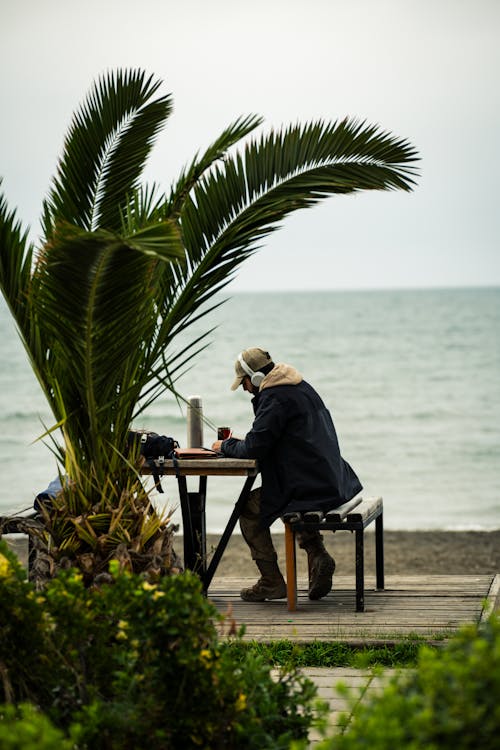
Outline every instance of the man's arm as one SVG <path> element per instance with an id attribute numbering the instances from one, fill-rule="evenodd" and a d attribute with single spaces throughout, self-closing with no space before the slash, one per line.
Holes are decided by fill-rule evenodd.
<path id="1" fill-rule="evenodd" d="M 214 443 L 212 449 L 221 451 L 226 457 L 243 458 L 261 458 L 271 451 L 282 433 L 286 422 L 286 410 L 277 398 L 266 394 L 267 398 L 262 398 L 257 414 L 251 429 L 243 440 L 232 438 Z"/>
<path id="2" fill-rule="evenodd" d="M 229 438 L 223 441 L 216 441 L 211 448 L 221 453 L 226 457 L 243 458 L 250 458 L 246 451 L 245 440 L 234 438 Z"/>

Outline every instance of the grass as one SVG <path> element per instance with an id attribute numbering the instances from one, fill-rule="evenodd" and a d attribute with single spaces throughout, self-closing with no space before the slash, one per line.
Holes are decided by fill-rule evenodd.
<path id="1" fill-rule="evenodd" d="M 254 641 L 250 642 L 230 642 L 225 647 L 231 649 L 237 658 L 243 660 L 249 652 L 262 656 L 271 666 L 292 667 L 343 667 L 364 668 L 377 666 L 384 667 L 410 667 L 415 666 L 419 650 L 423 642 L 414 640 L 405 640 L 393 645 L 356 647 L 340 642 L 312 642 L 304 644 L 300 644 L 285 640 L 266 643 Z"/>

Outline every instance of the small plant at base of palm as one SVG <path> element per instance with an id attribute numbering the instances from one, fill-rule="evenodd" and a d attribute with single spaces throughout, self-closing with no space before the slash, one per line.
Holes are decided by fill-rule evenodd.
<path id="1" fill-rule="evenodd" d="M 112 581 L 108 571 L 110 560 L 118 560 L 121 569 L 131 572 L 141 573 L 153 582 L 162 575 L 180 572 L 181 566 L 173 546 L 173 525 L 168 515 L 158 513 L 151 502 L 148 493 L 139 479 L 132 476 L 106 485 L 107 494 L 101 491 L 96 502 L 89 501 L 93 494 L 92 489 L 85 489 L 85 482 L 68 484 L 51 502 L 50 508 L 41 508 L 42 523 L 38 531 L 32 532 L 37 556 L 30 570 L 30 577 L 39 589 L 60 570 L 75 567 L 81 571 L 85 585 L 100 584 Z"/>

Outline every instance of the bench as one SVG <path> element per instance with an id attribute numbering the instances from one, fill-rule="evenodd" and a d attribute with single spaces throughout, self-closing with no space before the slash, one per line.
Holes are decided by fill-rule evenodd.
<path id="1" fill-rule="evenodd" d="M 355 533 L 356 612 L 364 612 L 364 529 L 375 520 L 376 589 L 384 589 L 383 515 L 383 502 L 381 497 L 365 499 L 358 497 L 325 514 L 321 511 L 311 511 L 303 513 L 289 513 L 284 515 L 287 595 L 288 611 L 295 611 L 297 606 L 296 544 L 295 539 L 296 533 L 303 530 L 324 532 L 350 531 Z"/>

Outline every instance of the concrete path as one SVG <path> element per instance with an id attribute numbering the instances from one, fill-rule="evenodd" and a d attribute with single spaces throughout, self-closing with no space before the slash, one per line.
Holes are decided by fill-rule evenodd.
<path id="1" fill-rule="evenodd" d="M 384 669 L 383 674 L 375 676 L 370 670 L 336 667 L 338 668 L 303 668 L 300 672 L 315 683 L 318 689 L 317 697 L 329 704 L 329 711 L 327 737 L 339 731 L 339 721 L 341 715 L 351 715 L 352 699 L 356 702 L 363 701 L 382 690 L 384 686 L 397 671 L 393 669 Z M 313 729 L 310 734 L 310 745 L 312 749 L 321 738 L 317 730 Z M 336 689 L 337 683 L 341 683 L 346 687 L 347 695 L 339 695 Z"/>

